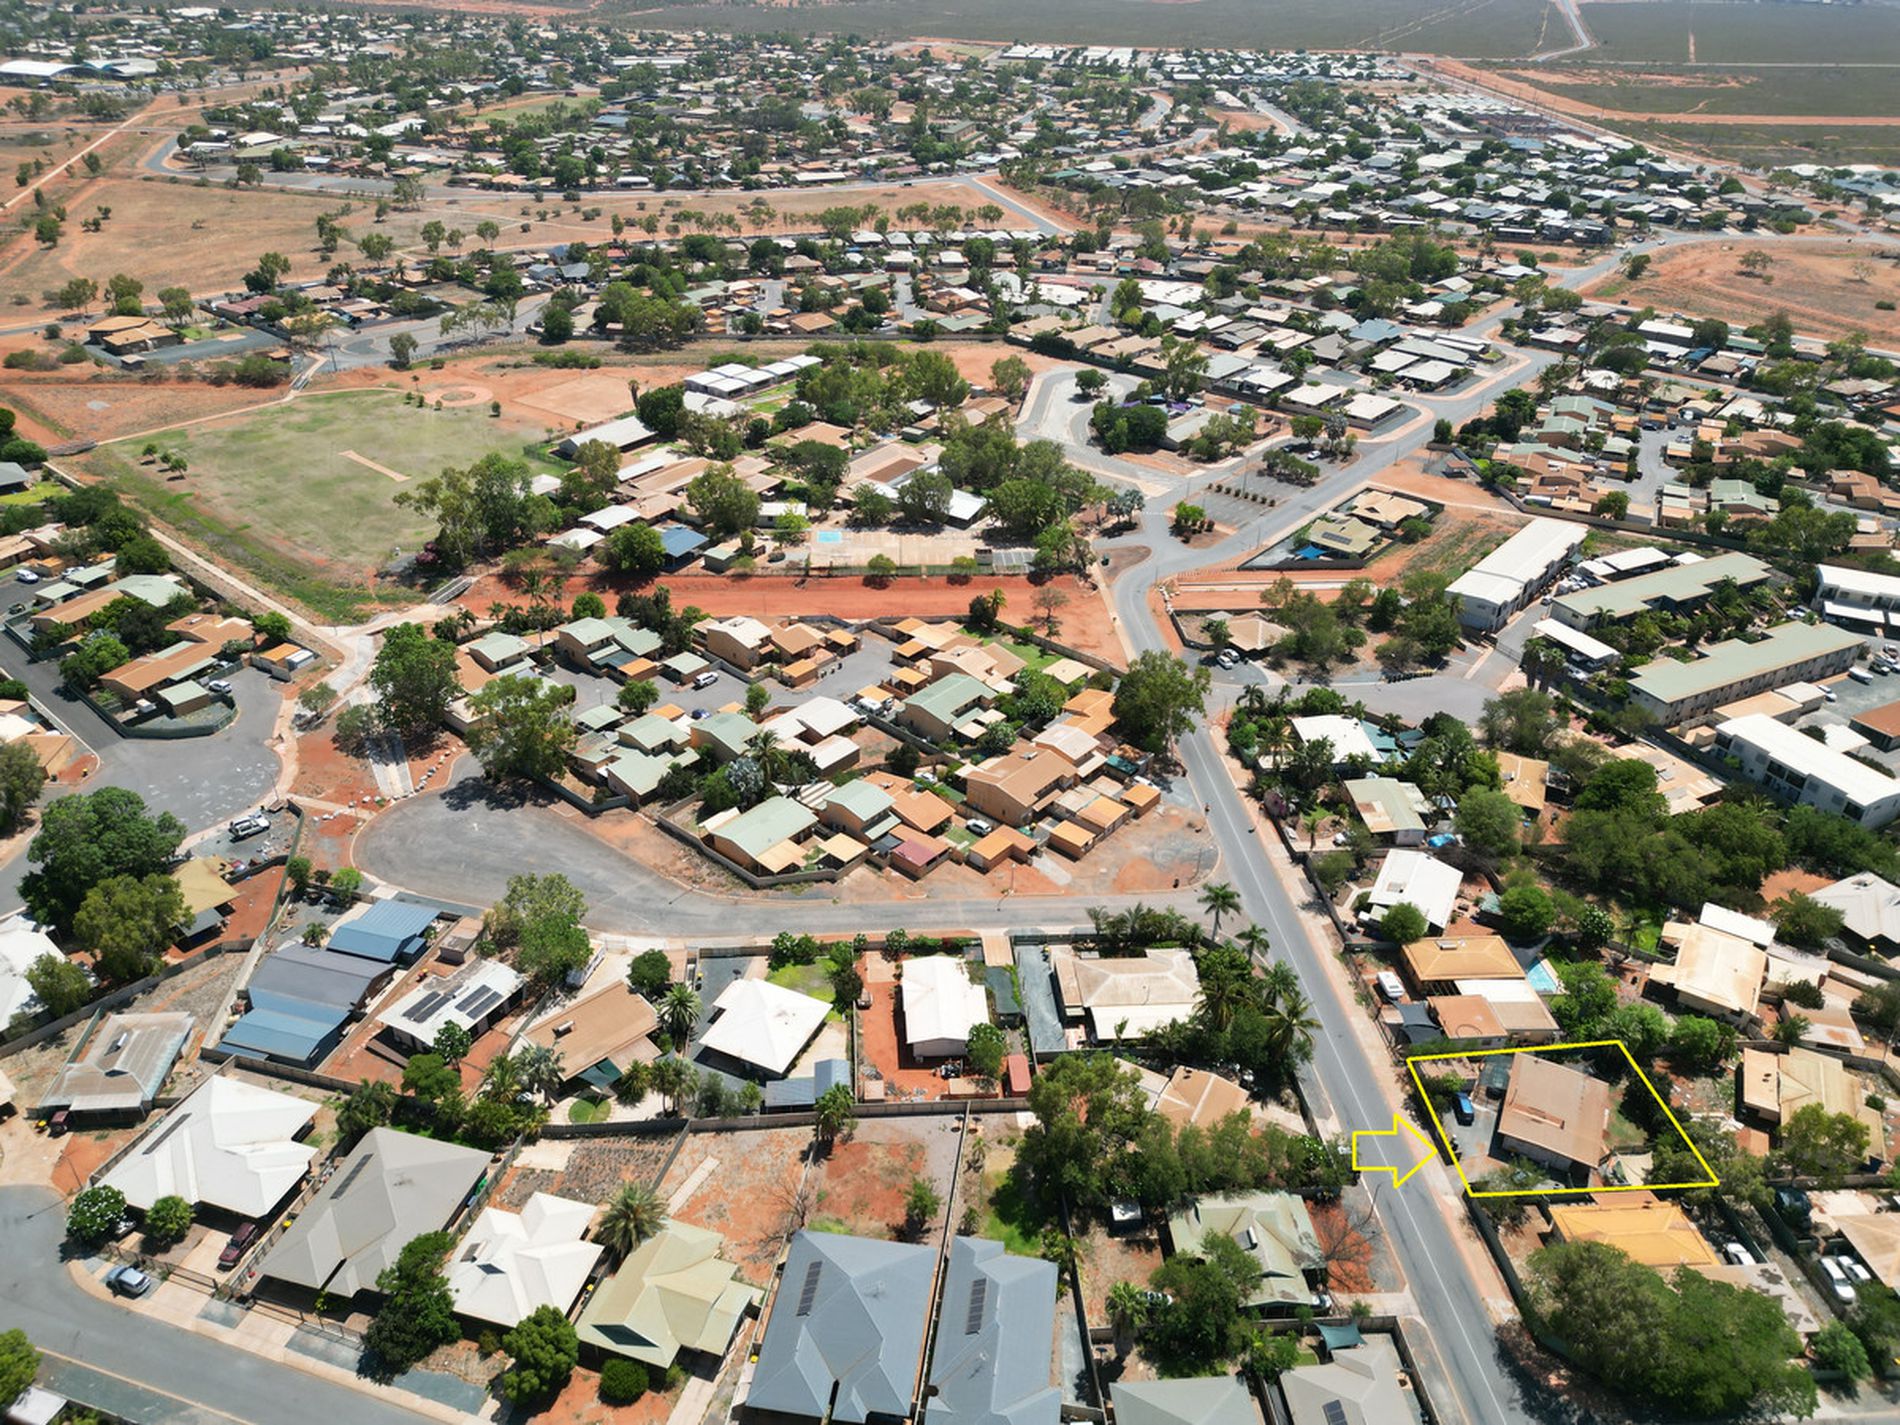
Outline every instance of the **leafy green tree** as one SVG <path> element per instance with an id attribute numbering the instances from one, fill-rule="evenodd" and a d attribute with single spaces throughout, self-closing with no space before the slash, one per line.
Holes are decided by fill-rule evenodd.
<path id="1" fill-rule="evenodd" d="M 1421 911 L 1409 902 L 1400 901 L 1387 908 L 1379 922 L 1382 935 L 1389 941 L 1402 945 L 1413 943 L 1426 935 L 1429 925 Z"/>
<path id="2" fill-rule="evenodd" d="M 123 984 L 149 973 L 154 958 L 174 941 L 186 917 L 185 901 L 176 879 L 162 872 L 139 877 L 124 875 L 109 877 L 89 890 L 74 919 L 73 934 L 82 945 L 96 952 L 96 967 L 103 978 Z"/>
<path id="3" fill-rule="evenodd" d="M 1738 1037 L 1732 1026 L 1702 1015 L 1685 1014 L 1678 1017 L 1671 1033 L 1669 1049 L 1672 1058 L 1691 1070 L 1706 1072 L 1716 1069 L 1734 1055 Z"/>
<path id="4" fill-rule="evenodd" d="M 434 1052 L 424 1052 L 413 1055 L 405 1066 L 401 1082 L 405 1091 L 431 1104 L 439 1104 L 461 1091 L 461 1075 Z"/>
<path id="5" fill-rule="evenodd" d="M 1518 849 L 1518 833 L 1522 813 L 1505 792 L 1473 787 L 1459 800 L 1454 817 L 1456 831 L 1473 851 L 1493 861 L 1507 860 Z"/>
<path id="6" fill-rule="evenodd" d="M 442 1262 L 454 1241 L 445 1231 L 419 1235 L 403 1246 L 396 1263 L 380 1272 L 376 1284 L 384 1299 L 363 1338 L 370 1354 L 372 1375 L 386 1381 L 410 1369 L 433 1351 L 458 1339 L 461 1333 L 448 1280 L 442 1270 Z"/>
<path id="7" fill-rule="evenodd" d="M 598 548 L 596 556 L 601 565 L 614 574 L 640 579 L 649 578 L 665 569 L 667 557 L 662 536 L 650 524 L 631 522 L 612 530 Z"/>
<path id="8" fill-rule="evenodd" d="M 1831 1321 L 1809 1341 L 1816 1367 L 1842 1373 L 1852 1382 L 1872 1376 L 1872 1367 L 1862 1342 L 1844 1322 Z"/>
<path id="9" fill-rule="evenodd" d="M 1223 1234 L 1212 1234 L 1200 1244 L 1200 1255 L 1178 1254 L 1151 1277 L 1152 1286 L 1166 1298 L 1152 1309 L 1143 1347 L 1167 1375 L 1199 1376 L 1214 1373 L 1243 1348 L 1247 1337 L 1241 1309 L 1244 1291 L 1259 1280 L 1259 1268 L 1238 1243 Z"/>
<path id="10" fill-rule="evenodd" d="M 1509 887 L 1500 895 L 1499 910 L 1501 927 L 1508 938 L 1516 940 L 1535 940 L 1548 931 L 1555 915 L 1555 909 L 1548 894 L 1534 884 L 1522 884 Z"/>
<path id="11" fill-rule="evenodd" d="M 687 487 L 687 499 L 712 536 L 719 539 L 732 538 L 753 527 L 757 520 L 760 501 L 758 494 L 735 475 L 729 465 L 714 465 L 694 478 Z"/>
<path id="12" fill-rule="evenodd" d="M 1127 1192 L 1133 1183 L 1135 1150 L 1150 1116 L 1136 1076 L 1105 1053 L 1063 1055 L 1032 1081 L 1028 1104 L 1036 1119 L 1021 1139 L 1017 1159 L 1041 1201 L 1054 1202 L 1064 1195 L 1081 1207 L 1097 1207 Z"/>
<path id="13" fill-rule="evenodd" d="M 39 757 L 23 739 L 0 746 L 0 837 L 10 836 L 22 825 L 29 809 L 41 793 L 47 780 L 45 771 Z"/>
<path id="14" fill-rule="evenodd" d="M 1549 694 L 1537 689 L 1526 687 L 1501 694 L 1487 701 L 1481 713 L 1479 724 L 1484 741 L 1492 747 L 1526 756 L 1542 758 L 1565 723 Z"/>
<path id="15" fill-rule="evenodd" d="M 513 778 L 553 778 L 560 774 L 579 733 L 568 711 L 575 694 L 571 687 L 531 677 L 504 674 L 493 679 L 470 698 L 471 720 L 464 737 L 490 779 L 502 780 Z"/>
<path id="16" fill-rule="evenodd" d="M 604 1403 L 614 1406 L 633 1405 L 644 1395 L 649 1387 L 648 1371 L 642 1363 L 618 1356 L 610 1356 L 603 1362 L 599 1377 L 599 1396 Z"/>
<path id="17" fill-rule="evenodd" d="M 905 1226 L 907 1235 L 914 1239 L 920 1238 L 924 1230 L 941 1207 L 941 1197 L 932 1183 L 926 1178 L 920 1176 L 913 1179 L 905 1195 Z"/>
<path id="18" fill-rule="evenodd" d="M 1868 1157 L 1869 1127 L 1850 1113 L 1830 1113 L 1823 1104 L 1811 1103 L 1797 1110 L 1782 1126 L 1776 1156 L 1793 1172 L 1826 1188 L 1837 1188 L 1848 1173 L 1859 1171 Z"/>
<path id="19" fill-rule="evenodd" d="M 1595 1039 L 1618 1003 L 1615 983 L 1600 963 L 1591 961 L 1575 962 L 1554 961 L 1553 967 L 1563 989 L 1551 1002 L 1552 1014 L 1564 1031 L 1567 1039 Z"/>
<path id="20" fill-rule="evenodd" d="M 1002 1031 L 993 1024 L 985 1022 L 972 1027 L 968 1036 L 967 1053 L 970 1066 L 976 1076 L 993 1080 L 1000 1080 L 1007 1049 L 1007 1041 Z"/>
<path id="21" fill-rule="evenodd" d="M 622 684 L 616 694 L 615 703 L 618 708 L 635 716 L 643 715 L 653 707 L 659 696 L 658 686 L 651 680 L 635 679 Z"/>
<path id="22" fill-rule="evenodd" d="M 37 1375 L 41 1357 L 24 1332 L 18 1329 L 10 1329 L 0 1333 L 0 1399 L 14 1401 L 32 1385 Z"/>
<path id="23" fill-rule="evenodd" d="M 403 623 L 388 630 L 372 664 L 369 679 L 379 699 L 378 718 L 384 729 L 405 737 L 434 732 L 441 724 L 449 706 L 461 692 L 453 644 L 434 638 L 418 624 Z"/>
<path id="24" fill-rule="evenodd" d="M 540 875 L 529 873 L 511 877 L 502 899 L 485 916 L 486 935 L 497 950 L 509 950 L 520 944 L 524 930 L 531 922 L 542 919 L 579 923 L 588 911 L 585 899 L 566 877 L 556 873 Z"/>
<path id="25" fill-rule="evenodd" d="M 1202 713 L 1211 682 L 1211 671 L 1204 667 L 1193 668 L 1165 652 L 1151 650 L 1138 654 L 1115 689 L 1112 707 L 1114 717 L 1130 740 L 1156 753 L 1169 751 L 1176 740 L 1192 730 L 1195 718 Z"/>
<path id="26" fill-rule="evenodd" d="M 642 953 L 633 959 L 628 969 L 628 980 L 632 989 L 652 1003 L 665 994 L 672 979 L 671 962 L 665 951 L 654 949 Z"/>
<path id="27" fill-rule="evenodd" d="M 144 1215 L 143 1228 L 145 1237 L 156 1246 L 168 1246 L 182 1240 L 191 1227 L 194 1216 L 192 1205 L 181 1196 L 169 1194 L 157 1198 Z"/>
<path id="28" fill-rule="evenodd" d="M 398 1097 L 395 1088 L 387 1082 L 364 1079 L 348 1096 L 338 1108 L 336 1121 L 339 1138 L 344 1147 L 352 1144 L 370 1129 L 388 1125 L 393 1115 Z"/>
<path id="29" fill-rule="evenodd" d="M 432 1043 L 432 1050 L 446 1065 L 453 1066 L 461 1064 L 473 1047 L 472 1037 L 466 1028 L 453 1022 L 445 1022 L 438 1030 Z"/>
<path id="30" fill-rule="evenodd" d="M 68 1235 L 83 1246 L 95 1247 L 119 1235 L 120 1225 L 125 1216 L 126 1202 L 122 1191 L 109 1186 L 95 1185 L 84 1189 L 74 1197 L 69 1209 L 67 1224 Z"/>
<path id="31" fill-rule="evenodd" d="M 68 931 L 88 892 L 101 882 L 119 876 L 140 878 L 164 872 L 185 833 L 185 826 L 168 812 L 149 817 L 142 797 L 124 788 L 106 787 L 89 794 L 76 794 L 54 800 L 43 811 L 39 830 L 26 854 L 36 868 L 23 878 L 20 893 L 36 920 Z"/>
<path id="32" fill-rule="evenodd" d="M 578 1338 L 574 1327 L 557 1307 L 541 1305 L 503 1337 L 503 1346 L 514 1362 L 500 1380 L 502 1396 L 516 1406 L 531 1406 L 551 1401 L 564 1388 L 578 1363 Z"/>
<path id="33" fill-rule="evenodd" d="M 1801 948 L 1818 951 L 1829 940 L 1840 934 L 1844 924 L 1844 915 L 1839 909 L 1820 903 L 1807 894 L 1796 891 L 1777 902 L 1771 910 L 1782 940 Z"/>
<path id="34" fill-rule="evenodd" d="M 92 998 L 93 985 L 82 966 L 60 955 L 48 951 L 36 958 L 26 971 L 27 983 L 47 1013 L 57 1019 L 80 1008 Z"/>
<path id="35" fill-rule="evenodd" d="M 1604 1243 L 1570 1242 L 1544 1248 L 1531 1257 L 1526 1276 L 1535 1310 L 1546 1326 L 1571 1346 L 1574 1360 L 1596 1379 L 1616 1392 L 1698 1418 L 1721 1417 L 1745 1408 L 1801 1416 L 1811 1414 L 1817 1401 L 1812 1377 L 1794 1361 L 1802 1346 L 1775 1299 L 1679 1269 L 1671 1281 Z"/>

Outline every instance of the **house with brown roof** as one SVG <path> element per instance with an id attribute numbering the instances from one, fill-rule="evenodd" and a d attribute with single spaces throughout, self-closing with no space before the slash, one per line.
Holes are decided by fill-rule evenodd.
<path id="1" fill-rule="evenodd" d="M 1524 972 L 1507 944 L 1498 936 L 1473 936 L 1419 940 L 1406 945 L 1401 952 L 1401 967 L 1408 985 L 1420 996 L 1461 994 L 1459 981 L 1524 980 Z"/>
<path id="2" fill-rule="evenodd" d="M 570 1088 L 583 1084 L 596 1089 L 609 1090 L 631 1064 L 651 1062 L 660 1056 L 650 1036 L 657 1027 L 657 1015 L 647 1000 L 619 978 L 547 1015 L 524 1034 L 527 1041 L 559 1053 Z"/>
<path id="3" fill-rule="evenodd" d="M 1013 827 L 999 826 L 964 850 L 964 862 L 976 870 L 986 872 L 1008 860 L 1025 863 L 1035 854 L 1036 846 L 1034 840 Z"/>
<path id="4" fill-rule="evenodd" d="M 1196 1068 L 1183 1066 L 1176 1068 L 1156 1099 L 1154 1109 L 1180 1128 L 1189 1126 L 1212 1127 L 1237 1112 L 1251 1113 L 1252 1099 L 1241 1085 L 1220 1075 Z"/>
<path id="5" fill-rule="evenodd" d="M 1508 1041 L 1509 1036 L 1491 1003 L 1480 995 L 1442 995 L 1428 998 L 1428 1006 L 1446 1038 L 1482 1048 L 1501 1047 Z"/>
<path id="6" fill-rule="evenodd" d="M 1552 1204 L 1549 1210 L 1556 1240 L 1568 1242 L 1597 1242 L 1617 1248 L 1639 1264 L 1666 1273 L 1684 1265 L 1695 1268 L 1720 1266 L 1720 1259 L 1678 1204 L 1642 1194 L 1629 1194 L 1633 1200 L 1611 1204 L 1589 1203 Z"/>
<path id="7" fill-rule="evenodd" d="M 1586 1073 L 1527 1053 L 1516 1055 L 1497 1125 L 1497 1142 L 1504 1151 L 1520 1153 L 1559 1172 L 1595 1169 L 1604 1159 L 1610 1104 L 1608 1084 Z"/>
<path id="8" fill-rule="evenodd" d="M 995 757 L 965 774 L 966 804 L 978 813 L 1002 825 L 1021 827 L 1042 815 L 1061 792 L 1074 785 L 1079 778 L 1076 766 L 1060 753 L 1049 747 L 1031 747 Z"/>

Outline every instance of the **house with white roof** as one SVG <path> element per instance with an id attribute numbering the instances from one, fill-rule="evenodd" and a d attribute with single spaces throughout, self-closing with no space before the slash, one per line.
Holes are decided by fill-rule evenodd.
<path id="1" fill-rule="evenodd" d="M 714 1002 L 714 1017 L 700 1041 L 701 1050 L 741 1064 L 775 1078 L 785 1076 L 822 1026 L 831 1007 L 824 1002 L 762 979 L 742 979 L 731 982 Z"/>
<path id="2" fill-rule="evenodd" d="M 960 956 L 934 955 L 904 961 L 900 986 L 906 1041 L 912 1054 L 919 1059 L 948 1058 L 966 1053 L 970 1031 L 975 1025 L 988 1022 L 987 994 L 981 985 L 973 983 Z"/>
<path id="3" fill-rule="evenodd" d="M 208 1080 L 151 1127 L 140 1142 L 111 1168 L 101 1182 L 122 1192 L 129 1205 L 147 1211 L 161 1197 L 175 1195 L 194 1205 L 214 1207 L 247 1218 L 263 1218 L 304 1179 L 317 1149 L 299 1140 L 315 1115 L 317 1104 L 222 1073 Z"/>
<path id="4" fill-rule="evenodd" d="M 58 947 L 32 920 L 20 912 L 0 922 L 0 1024 L 8 1023 L 16 1015 L 39 1009 L 39 999 L 26 978 L 27 972 L 41 956 L 50 954 L 58 958 L 64 958 Z"/>
<path id="5" fill-rule="evenodd" d="M 1424 852 L 1399 849 L 1389 852 L 1369 896 L 1371 905 L 1381 912 L 1399 903 L 1409 903 L 1423 914 L 1430 929 L 1441 929 L 1452 921 L 1462 878 L 1458 870 Z"/>
<path id="6" fill-rule="evenodd" d="M 594 1205 L 536 1192 L 518 1214 L 494 1207 L 485 1208 L 453 1254 L 445 1273 L 459 1315 L 510 1328 L 542 1306 L 552 1306 L 565 1315 L 584 1285 L 605 1247 L 582 1240 L 595 1212 Z"/>

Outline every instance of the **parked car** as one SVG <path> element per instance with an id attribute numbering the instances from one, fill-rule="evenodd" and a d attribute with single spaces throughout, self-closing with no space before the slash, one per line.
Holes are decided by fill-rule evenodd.
<path id="1" fill-rule="evenodd" d="M 135 1267 L 128 1265 L 120 1265 L 110 1270 L 105 1277 L 105 1281 L 110 1290 L 119 1295 L 136 1298 L 145 1295 L 154 1284 L 151 1276 Z"/>
<path id="2" fill-rule="evenodd" d="M 211 679 L 206 682 L 205 686 L 211 693 L 227 696 L 231 695 L 233 690 L 231 683 L 224 679 Z"/>
<path id="3" fill-rule="evenodd" d="M 31 569 L 21 568 L 16 575 L 17 582 L 27 585 L 36 584 L 41 581 L 41 576 Z"/>
<path id="4" fill-rule="evenodd" d="M 253 813 L 235 819 L 227 826 L 227 833 L 236 841 L 267 831 L 270 823 L 263 816 Z"/>
<path id="5" fill-rule="evenodd" d="M 703 689 L 711 687 L 719 681 L 719 673 L 715 670 L 708 670 L 697 675 L 693 678 L 691 686 L 695 689 Z"/>
<path id="6" fill-rule="evenodd" d="M 1236 665 L 1239 659 L 1238 653 L 1233 648 L 1229 647 L 1221 650 L 1217 656 L 1217 665 L 1224 669 L 1231 669 Z"/>
<path id="7" fill-rule="evenodd" d="M 1856 1301 L 1857 1293 L 1846 1272 L 1835 1258 L 1821 1257 L 1820 1264 L 1827 1277 L 1834 1296 L 1841 1304 L 1851 1304 Z"/>
<path id="8" fill-rule="evenodd" d="M 1475 1108 L 1468 1094 L 1459 1091 L 1454 1098 L 1453 1109 L 1456 1120 L 1460 1125 L 1471 1126 L 1475 1121 Z"/>
<path id="9" fill-rule="evenodd" d="M 1404 999 L 1403 984 L 1394 972 L 1387 970 L 1378 972 L 1377 982 L 1380 992 L 1388 1002 L 1397 1003 Z"/>
<path id="10" fill-rule="evenodd" d="M 219 1270 L 230 1270 L 235 1266 L 257 1234 L 257 1224 L 253 1221 L 245 1221 L 234 1231 L 221 1252 L 218 1261 Z"/>
<path id="11" fill-rule="evenodd" d="M 978 817 L 968 819 L 965 824 L 968 831 L 973 835 L 984 836 L 994 830 L 993 824 L 986 819 Z"/>
<path id="12" fill-rule="evenodd" d="M 1754 1265 L 1754 1256 L 1739 1242 L 1730 1241 L 1723 1244 L 1722 1251 L 1725 1258 L 1732 1264 L 1739 1266 Z"/>
<path id="13" fill-rule="evenodd" d="M 1847 676 L 1851 679 L 1862 684 L 1870 684 L 1873 680 L 1873 674 L 1865 669 L 1857 667 L 1848 669 Z"/>

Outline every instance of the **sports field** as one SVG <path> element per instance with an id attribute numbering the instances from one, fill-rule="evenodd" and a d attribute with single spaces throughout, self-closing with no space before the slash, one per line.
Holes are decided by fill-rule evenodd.
<path id="1" fill-rule="evenodd" d="M 369 597 L 366 581 L 400 551 L 414 551 L 432 533 L 433 522 L 395 504 L 397 492 L 446 467 L 463 467 L 493 452 L 524 457 L 536 472 L 559 469 L 537 454 L 545 425 L 490 417 L 486 403 L 438 409 L 405 405 L 394 388 L 306 394 L 292 402 L 152 437 L 151 445 L 184 455 L 189 470 L 177 480 L 142 458 L 144 440 L 114 446 L 82 461 L 82 467 L 113 482 L 168 524 L 325 616 L 343 616 Z"/>

